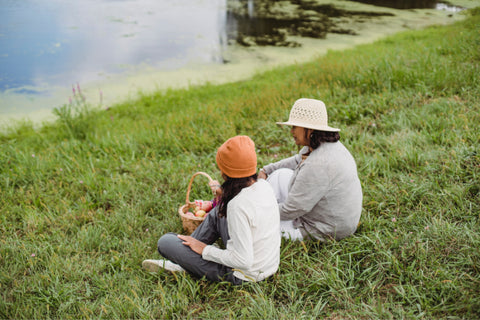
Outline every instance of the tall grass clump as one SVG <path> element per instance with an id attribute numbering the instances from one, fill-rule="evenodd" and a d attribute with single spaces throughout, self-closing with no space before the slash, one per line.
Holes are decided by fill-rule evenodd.
<path id="1" fill-rule="evenodd" d="M 344 51 L 332 51 L 316 60 L 265 72 L 247 81 L 158 92 L 102 110 L 64 107 L 57 109 L 58 122 L 36 129 L 26 122 L 0 137 L 0 318 L 18 319 L 47 318 L 136 318 L 359 319 L 476 319 L 480 317 L 480 145 L 480 32 L 480 11 L 476 9 L 461 23 L 401 33 L 371 44 Z M 193 173 L 200 170 L 220 179 L 214 160 L 216 148 L 234 134 L 248 134 L 256 143 L 260 166 L 297 152 L 287 129 L 273 123 L 287 119 L 292 102 L 301 97 L 319 98 L 327 104 L 331 126 L 340 127 L 342 140 L 356 158 L 364 195 L 363 210 L 357 234 L 340 242 L 282 242 L 280 271 L 265 282 L 238 287 L 196 280 L 185 274 L 149 273 L 141 269 L 141 260 L 158 257 L 155 241 L 167 231 L 183 232 L 177 209 L 184 203 L 187 184 Z M 209 196 L 203 181 L 197 181 L 191 195 L 200 198 Z"/>
<path id="2" fill-rule="evenodd" d="M 55 126 L 55 130 L 58 137 L 61 138 L 84 140 L 94 127 L 96 118 L 91 105 L 86 100 L 86 98 L 81 89 L 80 85 L 77 83 L 76 88 L 72 86 L 73 96 L 74 97 L 69 99 L 69 103 L 53 109 L 53 114 L 58 117 Z"/>

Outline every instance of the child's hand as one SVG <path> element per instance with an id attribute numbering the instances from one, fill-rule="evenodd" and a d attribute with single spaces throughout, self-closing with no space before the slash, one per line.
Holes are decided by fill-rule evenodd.
<path id="1" fill-rule="evenodd" d="M 193 251 L 200 255 L 203 253 L 203 249 L 207 246 L 206 244 L 190 236 L 181 235 L 177 235 L 178 239 L 179 238 L 183 241 L 182 244 L 183 244 L 190 247 Z"/>
<path id="2" fill-rule="evenodd" d="M 221 197 L 222 193 L 222 189 L 220 183 L 216 180 L 214 180 L 209 182 L 209 185 L 212 191 L 212 192 L 217 199 Z"/>

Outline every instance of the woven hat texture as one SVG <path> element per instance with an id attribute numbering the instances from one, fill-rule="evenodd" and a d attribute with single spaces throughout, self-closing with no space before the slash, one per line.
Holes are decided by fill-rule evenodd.
<path id="1" fill-rule="evenodd" d="M 295 126 L 322 131 L 337 132 L 341 130 L 339 129 L 328 126 L 328 117 L 325 105 L 321 100 L 302 98 L 296 101 L 293 106 L 290 112 L 289 118 L 287 122 L 277 122 L 277 124 Z"/>
<path id="2" fill-rule="evenodd" d="M 217 150 L 216 159 L 217 164 L 221 171 L 229 177 L 234 178 L 239 178 L 248 177 L 256 173 L 257 169 L 257 158 L 255 149 L 255 145 L 252 139 L 247 136 L 236 136 L 229 139 Z"/>

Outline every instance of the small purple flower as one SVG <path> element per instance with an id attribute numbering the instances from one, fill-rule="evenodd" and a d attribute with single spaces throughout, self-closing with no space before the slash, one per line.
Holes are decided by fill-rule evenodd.
<path id="1" fill-rule="evenodd" d="M 61 168 L 58 170 L 63 171 L 63 169 Z"/>
<path id="2" fill-rule="evenodd" d="M 37 254 L 33 253 L 32 252 L 31 257 L 35 257 L 36 255 Z"/>
<path id="3" fill-rule="evenodd" d="M 149 230 L 150 229 L 146 228 L 145 231 L 148 232 Z"/>
<path id="4" fill-rule="evenodd" d="M 396 222 L 396 218 L 395 217 L 391 219 L 392 222 Z"/>
<path id="5" fill-rule="evenodd" d="M 35 158 L 35 154 L 30 155 L 33 157 L 31 158 Z"/>
<path id="6" fill-rule="evenodd" d="M 429 226 L 425 226 L 424 230 L 425 228 L 425 230 L 429 230 Z"/>
<path id="7" fill-rule="evenodd" d="M 72 84 L 72 90 L 74 97 L 76 95 L 76 91 L 74 86 Z"/>
<path id="8" fill-rule="evenodd" d="M 397 229 L 394 229 L 394 232 L 397 232 Z"/>
<path id="9" fill-rule="evenodd" d="M 82 184 L 84 183 L 83 180 L 80 180 L 79 183 Z"/>

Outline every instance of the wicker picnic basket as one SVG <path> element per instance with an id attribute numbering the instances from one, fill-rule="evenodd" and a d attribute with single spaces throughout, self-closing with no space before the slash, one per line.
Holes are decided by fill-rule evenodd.
<path id="1" fill-rule="evenodd" d="M 189 200 L 191 188 L 195 177 L 199 175 L 203 175 L 209 179 L 209 182 L 214 181 L 207 173 L 203 172 L 196 172 L 191 178 L 188 186 L 186 196 L 186 200 L 184 205 L 180 206 L 178 211 L 181 218 L 183 227 L 185 231 L 190 235 L 206 217 L 198 217 L 186 214 L 190 209 L 195 207 L 195 202 L 192 202 Z"/>

